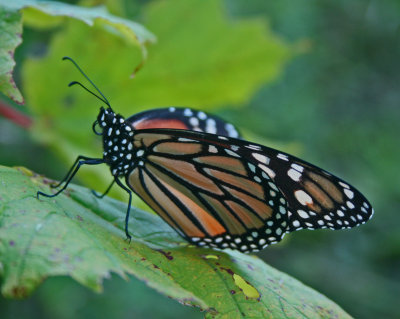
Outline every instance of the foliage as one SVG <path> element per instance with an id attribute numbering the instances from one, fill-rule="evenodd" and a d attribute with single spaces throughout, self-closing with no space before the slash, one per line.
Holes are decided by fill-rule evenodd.
<path id="1" fill-rule="evenodd" d="M 119 35 L 131 42 L 138 44 L 141 47 L 144 57 L 146 56 L 145 43 L 154 41 L 155 37 L 141 25 L 134 22 L 110 15 L 103 7 L 92 8 L 90 9 L 54 1 L 18 0 L 12 1 L 2 0 L 0 3 L 0 32 L 3 34 L 4 38 L 0 47 L 0 62 L 2 60 L 0 74 L 0 90 L 15 101 L 22 104 L 24 101 L 21 94 L 16 86 L 12 77 L 12 71 L 15 65 L 13 57 L 15 48 L 21 43 L 22 33 L 22 12 L 24 15 L 24 22 L 42 28 L 56 25 L 63 21 L 59 17 L 67 17 L 82 21 L 90 26 L 94 25 L 99 26 L 115 35 Z"/>
<path id="2" fill-rule="evenodd" d="M 21 43 L 22 31 L 22 18 L 18 13 L 0 6 L 0 34 L 2 34 L 2 39 L 0 49 L 0 91 L 9 97 L 20 103 L 23 103 L 23 99 L 19 90 L 18 90 L 12 77 L 12 71 L 15 65 L 13 57 L 15 48 Z"/>
<path id="3" fill-rule="evenodd" d="M 149 56 L 147 62 L 132 80 L 130 64 L 140 65 L 140 55 L 124 42 L 110 34 L 72 21 L 52 37 L 46 56 L 40 59 L 26 59 L 22 71 L 25 95 L 35 119 L 32 133 L 37 140 L 48 145 L 69 164 L 80 154 L 95 157 L 101 152 L 100 140 L 90 132 L 90 127 L 96 116 L 98 101 L 80 88 L 67 88 L 66 84 L 73 80 L 82 80 L 81 76 L 71 64 L 59 61 L 62 56 L 67 55 L 76 59 L 111 102 L 117 112 L 129 116 L 145 109 L 173 105 L 188 105 L 205 109 L 216 109 L 231 103 L 240 106 L 261 84 L 272 80 L 280 73 L 285 63 L 294 53 L 294 48 L 286 44 L 270 32 L 264 22 L 256 19 L 232 20 L 223 13 L 221 1 L 190 0 L 186 1 L 154 2 L 145 7 L 143 14 L 146 27 L 157 35 L 158 42 L 149 48 Z M 81 172 L 80 177 L 94 187 L 106 187 L 109 170 L 105 167 Z"/>
<path id="4" fill-rule="evenodd" d="M 0 196 L 0 251 L 3 281 L 2 292 L 5 296 L 16 298 L 27 297 L 46 277 L 67 275 L 84 285 L 97 291 L 102 290 L 102 281 L 113 272 L 122 276 L 132 274 L 153 288 L 185 304 L 195 306 L 207 311 L 207 317 L 218 318 L 302 317 L 311 318 L 350 318 L 343 310 L 325 297 L 290 277 L 274 269 L 255 257 L 235 252 L 225 252 L 189 247 L 157 216 L 136 209 L 129 228 L 135 232 L 131 243 L 124 241 L 123 224 L 126 205 L 110 198 L 99 200 L 92 195 L 89 190 L 76 186 L 69 188 L 68 195 L 62 194 L 53 199 L 43 198 L 38 200 L 35 195 L 38 189 L 49 193 L 48 181 L 25 169 L 15 169 L 0 167 Z"/>
<path id="5" fill-rule="evenodd" d="M 400 291 L 399 265 L 400 247 L 399 217 L 400 179 L 396 178 L 400 159 L 398 137 L 400 65 L 399 26 L 398 14 L 400 7 L 399 0 L 378 1 L 301 1 L 229 0 L 220 5 L 224 18 L 231 23 L 254 21 L 265 26 L 264 31 L 289 49 L 289 57 L 294 47 L 286 43 L 309 43 L 309 52 L 291 59 L 279 76 L 254 91 L 239 105 L 227 102 L 209 108 L 245 131 L 248 140 L 261 135 L 265 143 L 302 157 L 343 177 L 362 191 L 375 207 L 376 215 L 367 225 L 348 231 L 306 231 L 287 235 L 284 241 L 261 252 L 258 256 L 274 267 L 295 277 L 333 299 L 356 318 L 400 318 L 400 311 L 397 302 Z M 129 317 L 186 318 L 190 316 L 176 311 L 193 311 L 165 297 L 132 278 L 130 284 L 114 276 L 104 282 L 105 292 L 97 295 L 68 278 L 54 277 L 46 281 L 31 298 L 19 301 L 0 298 L 1 315 L 6 319 L 30 317 L 45 318 Z M 56 136 L 51 128 L 63 122 L 54 120 L 53 109 L 65 103 L 61 110 L 54 110 L 61 117 L 76 109 L 93 112 L 84 116 L 92 120 L 100 103 L 78 88 L 71 88 L 62 102 L 50 100 L 34 101 L 37 105 L 51 103 L 45 111 L 35 116 L 36 123 L 46 124 L 47 112 L 52 121 L 40 137 L 37 129 L 27 131 L 0 117 L 0 163 L 8 165 L 23 165 L 53 178 L 62 178 L 77 153 L 70 152 L 63 136 L 71 127 L 57 127 L 61 132 Z M 81 28 L 69 38 L 82 35 L 86 41 L 80 43 L 82 50 L 73 56 L 104 92 L 116 110 L 120 110 L 119 97 L 134 89 L 142 73 L 152 62 L 147 61 L 134 79 L 121 86 L 117 78 L 128 77 L 142 59 L 140 49 L 132 45 L 131 59 L 117 70 L 112 66 L 119 64 L 119 56 L 91 63 L 112 40 L 108 40 L 91 51 L 87 40 L 93 43 L 105 33 L 103 29 L 85 27 L 81 22 Z M 40 60 L 50 54 L 49 47 L 59 35 L 67 34 L 76 22 L 62 18 L 51 29 L 38 26 L 23 28 L 23 42 L 15 52 L 16 67 L 14 77 L 25 98 L 32 82 L 21 82 L 25 77 L 24 62 L 28 56 L 30 60 Z M 154 32 L 162 27 L 147 26 L 148 7 L 157 6 L 158 0 L 104 0 L 113 14 L 137 21 Z M 70 80 L 82 80 L 78 72 L 65 62 L 60 62 L 61 56 L 71 54 L 67 45 L 45 69 L 35 69 L 42 76 L 43 71 L 49 74 L 47 82 L 35 89 L 43 90 L 54 81 L 61 81 L 55 86 L 51 86 L 52 91 L 67 90 L 65 86 Z M 90 123 L 77 117 L 75 123 L 81 139 L 90 137 Z M 102 191 L 99 181 L 97 171 L 97 166 L 92 175 L 78 174 L 76 181 L 81 177 L 93 187 Z M 148 47 L 150 61 L 164 39 L 158 39 L 158 44 Z M 171 22 L 174 10 L 167 10 L 169 15 L 160 20 L 160 24 Z M 86 154 L 89 146 L 83 140 L 81 148 L 72 151 Z M 164 44 L 179 47 L 180 43 L 172 36 Z M 200 107 L 208 101 L 198 100 L 186 104 Z M 142 107 L 162 106 L 166 104 L 159 100 Z M 215 44 L 211 40 L 201 51 L 206 53 Z M 125 116 L 137 111 L 129 109 L 129 105 L 121 111 Z M 136 90 L 129 99 L 123 98 L 129 103 L 135 103 Z M 62 138 L 64 149 L 55 146 L 58 138 Z M 97 140 L 87 139 L 90 145 L 99 144 Z M 86 5 L 103 1 L 84 0 Z M 100 155 L 93 145 L 92 156 Z M 187 20 L 184 16 L 179 22 L 183 27 Z M 200 318 L 201 314 L 194 311 L 189 314 Z M 147 92 L 151 99 L 151 86 L 150 82 Z M 286 146 L 289 142 L 293 145 L 289 151 Z M 120 38 L 121 47 L 127 41 Z M 2 96 L 0 102 L 10 102 Z M 90 60 L 84 60 L 88 51 Z M 158 313 L 153 312 L 157 303 Z"/>

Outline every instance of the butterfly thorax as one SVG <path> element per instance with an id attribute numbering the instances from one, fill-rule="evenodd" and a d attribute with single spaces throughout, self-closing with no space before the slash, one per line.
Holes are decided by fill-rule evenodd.
<path id="1" fill-rule="evenodd" d="M 119 114 L 115 114 L 110 108 L 108 109 L 101 108 L 97 120 L 98 123 L 102 129 L 103 143 L 103 158 L 105 163 L 110 166 L 111 173 L 115 176 L 123 176 L 128 174 L 132 170 L 135 165 L 132 138 L 134 134 L 132 127 L 125 121 L 124 117 Z"/>

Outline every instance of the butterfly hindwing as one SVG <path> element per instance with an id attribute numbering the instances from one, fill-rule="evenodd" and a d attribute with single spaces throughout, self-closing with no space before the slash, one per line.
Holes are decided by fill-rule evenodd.
<path id="1" fill-rule="evenodd" d="M 133 115 L 125 120 L 136 130 L 144 129 L 161 128 L 178 129 L 189 130 L 232 137 L 236 138 L 240 138 L 239 130 L 233 125 L 214 115 L 201 111 L 195 110 L 190 108 L 176 107 L 168 107 L 149 110 Z"/>

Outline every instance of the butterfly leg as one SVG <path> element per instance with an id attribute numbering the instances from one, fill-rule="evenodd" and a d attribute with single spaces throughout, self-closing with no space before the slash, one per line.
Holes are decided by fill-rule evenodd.
<path id="1" fill-rule="evenodd" d="M 75 168 L 68 174 L 68 178 L 67 178 L 63 187 L 54 194 L 46 194 L 40 191 L 37 192 L 37 199 L 40 196 L 50 197 L 54 197 L 58 195 L 63 191 L 64 191 L 81 166 L 84 165 L 95 165 L 99 164 L 104 163 L 104 159 L 98 159 L 88 158 L 85 160 L 79 160 L 77 165 L 74 164 Z"/>
<path id="2" fill-rule="evenodd" d="M 131 207 L 132 195 L 132 191 L 124 185 L 123 184 L 116 176 L 115 181 L 117 184 L 119 186 L 128 193 L 129 197 L 128 206 L 126 215 L 125 220 L 125 231 L 127 238 L 127 239 L 130 243 L 131 239 L 131 235 L 129 233 L 128 228 L 128 224 L 130 212 Z"/>
<path id="3" fill-rule="evenodd" d="M 59 183 L 50 185 L 51 188 L 57 188 L 66 181 L 74 170 L 79 161 L 84 160 L 91 160 L 91 158 L 84 156 L 81 155 L 77 157 L 74 163 L 71 167 L 66 175 Z"/>
<path id="4" fill-rule="evenodd" d="M 92 189 L 92 193 L 95 197 L 99 198 L 103 198 L 106 194 L 107 195 L 110 190 L 114 184 L 115 182 L 115 180 L 113 180 L 112 183 L 111 183 L 103 194 L 100 194 L 93 190 Z"/>

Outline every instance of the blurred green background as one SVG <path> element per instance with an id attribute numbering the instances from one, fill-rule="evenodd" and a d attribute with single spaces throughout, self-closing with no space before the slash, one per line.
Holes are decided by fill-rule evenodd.
<path id="1" fill-rule="evenodd" d="M 269 26 L 269 39 L 282 44 L 290 52 L 279 62 L 283 66 L 263 77 L 265 84 L 255 86 L 245 98 L 218 99 L 218 89 L 208 101 L 205 97 L 205 108 L 234 123 L 249 136 L 257 138 L 264 143 L 268 141 L 345 179 L 362 191 L 374 206 L 376 214 L 370 222 L 359 228 L 348 231 L 304 231 L 286 236 L 283 242 L 258 253 L 267 263 L 291 275 L 329 297 L 356 318 L 399 318 L 400 274 L 400 176 L 398 166 L 400 159 L 399 136 L 400 102 L 400 4 L 399 0 L 375 1 L 299 1 L 225 0 L 219 8 L 230 21 L 256 21 Z M 4 118 L 0 118 L 0 164 L 24 166 L 53 178 L 61 178 L 78 152 L 85 154 L 84 144 L 60 150 L 51 143 L 50 126 L 43 129 L 48 120 L 38 105 L 47 103 L 45 111 L 52 112 L 55 100 L 40 100 L 57 87 L 62 91 L 70 80 L 55 67 L 46 74 L 40 74 L 40 61 L 51 55 L 58 59 L 52 65 L 61 64 L 57 34 L 74 37 L 74 26 L 47 30 L 24 28 L 23 43 L 16 52 L 17 67 L 16 80 L 28 102 L 21 109 L 34 120 L 34 129 L 26 130 Z M 105 282 L 104 294 L 97 295 L 67 278 L 48 279 L 32 297 L 24 301 L 0 300 L 1 318 L 202 318 L 198 310 L 185 307 L 153 291 L 133 278 L 128 282 L 114 276 Z M 130 85 L 134 89 L 136 77 L 142 92 L 152 88 L 151 77 L 146 87 L 139 78 L 151 72 L 154 55 L 167 62 L 168 43 L 179 44 L 179 36 L 174 42 L 165 25 L 181 30 L 204 12 L 188 10 L 187 21 L 177 18 L 167 1 L 121 1 L 109 1 L 108 7 L 113 13 L 140 22 L 158 36 L 158 43 L 149 47 L 149 59 Z M 143 107 L 168 105 L 174 99 L 163 98 L 162 93 L 157 93 L 158 100 L 146 101 L 146 93 L 129 92 L 123 84 L 111 83 L 110 79 L 130 75 L 136 64 L 99 64 L 95 56 L 100 50 L 88 40 L 84 45 L 82 56 L 74 56 L 102 89 L 115 107 L 131 98 L 133 106 L 140 102 Z M 85 100 L 84 116 L 96 117 L 97 102 L 83 93 L 75 93 L 68 99 L 63 98 L 62 103 L 71 105 L 71 118 L 82 111 L 76 101 Z M 38 87 L 28 81 L 36 71 L 38 81 L 46 77 L 50 85 L 40 94 L 35 93 Z M 83 144 L 92 143 L 91 122 L 76 124 L 84 131 Z M 152 19 L 147 6 L 164 5 L 165 19 L 157 19 L 153 8 Z M 205 59 L 212 43 L 200 43 L 199 48 Z M 96 185 L 93 177 L 82 175 L 81 182 Z M 186 94 L 181 100 L 191 103 L 191 91 Z M 203 33 L 208 24 L 206 19 L 197 31 Z M 201 108 L 201 100 L 194 100 L 190 106 Z M 244 48 L 232 47 L 232 51 L 243 52 Z M 273 61 L 275 56 L 265 56 L 265 60 Z M 12 104 L 8 99 L 1 97 L 3 103 Z M 243 74 L 243 81 L 252 75 Z M 67 74 L 76 77 L 76 71 Z M 157 51 L 157 45 L 165 50 Z M 86 1 L 89 5 L 98 2 Z"/>

